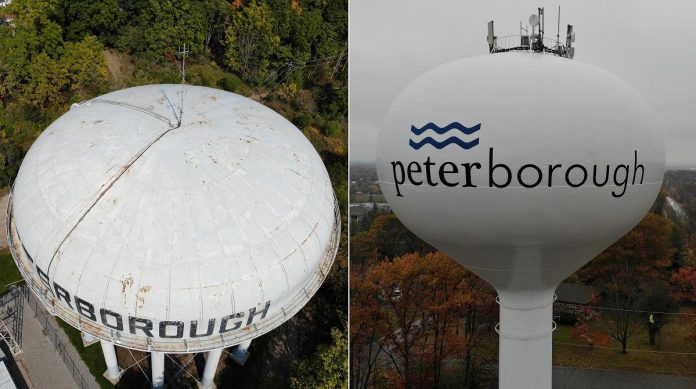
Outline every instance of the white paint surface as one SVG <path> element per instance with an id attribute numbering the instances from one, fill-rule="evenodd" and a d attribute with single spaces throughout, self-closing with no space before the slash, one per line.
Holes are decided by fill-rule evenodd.
<path id="1" fill-rule="evenodd" d="M 552 301 L 556 285 L 635 226 L 650 208 L 661 186 L 665 162 L 662 134 L 648 104 L 624 81 L 591 65 L 545 54 L 511 52 L 455 61 L 435 68 L 415 79 L 395 100 L 384 119 L 379 136 L 377 167 L 381 189 L 393 210 L 410 230 L 492 284 L 499 293 L 500 312 L 499 383 L 501 388 L 551 389 Z M 642 166 L 639 180 L 622 190 L 621 175 L 602 186 L 594 185 L 591 178 L 583 181 L 579 166 L 569 177 L 580 186 L 574 187 L 564 180 L 567 168 L 577 163 L 593 175 L 593 166 L 611 167 L 610 175 L 620 165 Z M 464 134 L 455 129 L 440 135 L 431 130 L 415 135 L 411 127 L 421 128 L 431 121 L 443 128 L 456 121 L 467 127 L 482 126 L 474 134 Z M 503 189 L 490 185 L 490 165 L 504 164 L 512 170 L 512 183 Z M 421 143 L 428 136 L 440 143 L 453 136 L 474 146 L 466 150 L 452 143 L 439 149 L 429 143 L 415 150 L 409 142 Z M 449 161 L 448 172 L 459 166 L 460 173 L 431 173 L 430 184 L 423 170 L 426 162 L 443 167 Z M 539 167 L 544 181 L 529 189 L 521 183 L 535 183 L 538 177 L 531 168 L 516 176 L 527 163 Z M 470 169 L 470 181 L 461 172 L 465 163 L 480 163 L 480 169 Z M 547 167 L 561 164 L 560 174 L 552 176 Z M 404 166 L 400 176 L 397 162 Z M 507 178 L 497 175 L 498 183 Z M 495 159 L 490 164 L 491 148 Z"/>
<path id="2" fill-rule="evenodd" d="M 327 275 L 339 243 L 337 209 L 329 177 L 319 155 L 300 131 L 282 116 L 258 103 L 238 95 L 204 87 L 186 86 L 182 124 L 178 126 L 179 85 L 149 85 L 113 92 L 75 106 L 47 128 L 30 149 L 20 169 L 11 198 L 11 235 L 20 270 L 38 295 L 48 292 L 35 271 L 37 266 L 71 295 L 124 316 L 124 331 L 116 331 L 78 315 L 73 307 L 49 294 L 44 298 L 50 309 L 72 325 L 121 346 L 172 352 L 204 350 L 232 345 L 259 336 L 285 322 L 306 303 Z M 128 329 L 128 315 L 153 321 L 155 333 L 161 320 L 180 321 L 185 324 L 183 339 L 148 338 L 139 331 L 133 335 Z M 223 316 L 243 313 L 245 322 L 251 310 L 262 311 L 269 300 L 271 305 L 265 318 L 256 317 L 252 325 L 220 335 L 217 330 Z M 190 339 L 189 322 L 198 320 L 200 333 L 205 333 L 210 319 L 216 319 L 214 335 Z"/>

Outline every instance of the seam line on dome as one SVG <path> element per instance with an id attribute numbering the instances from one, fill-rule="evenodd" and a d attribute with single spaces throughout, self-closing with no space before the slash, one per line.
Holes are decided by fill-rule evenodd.
<path id="1" fill-rule="evenodd" d="M 157 119 L 166 123 L 170 126 L 170 129 L 177 128 L 182 124 L 180 118 L 176 117 L 178 123 L 173 124 L 171 120 L 164 116 L 148 110 L 144 108 L 133 105 L 128 103 L 109 100 L 101 99 L 95 99 L 88 101 L 91 103 L 100 103 L 113 105 L 135 110 L 142 113 L 149 115 Z M 165 96 L 171 106 L 171 103 L 166 95 Z"/>
<path id="2" fill-rule="evenodd" d="M 175 129 L 180 128 L 181 122 L 175 126 L 172 126 L 171 122 L 167 119 L 167 122 L 170 127 L 156 137 L 144 147 L 132 158 L 123 166 L 119 169 L 118 173 L 107 181 L 102 187 L 96 198 L 92 203 L 82 214 L 74 225 L 68 232 L 56 248 L 49 262 L 47 269 L 47 274 L 50 274 L 52 263 L 63 245 L 84 219 L 89 213 L 99 202 L 109 190 L 135 163 L 150 147 L 156 143 L 165 135 Z M 139 107 L 131 106 L 124 103 L 126 105 L 145 113 L 153 115 L 162 116 L 145 110 Z M 113 103 L 107 100 L 91 100 L 94 101 L 99 101 Z"/>

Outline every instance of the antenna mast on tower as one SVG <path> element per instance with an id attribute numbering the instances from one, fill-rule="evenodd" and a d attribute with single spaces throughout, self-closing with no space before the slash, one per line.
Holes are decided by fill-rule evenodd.
<path id="1" fill-rule="evenodd" d="M 560 44 L 560 5 L 558 11 L 557 34 L 556 42 L 544 37 L 545 25 L 544 7 L 538 7 L 537 12 L 529 17 L 530 31 L 523 27 L 523 23 L 520 22 L 520 36 L 507 36 L 499 38 L 495 35 L 494 24 L 492 20 L 488 22 L 488 30 L 487 41 L 490 53 L 499 53 L 513 51 L 530 51 L 542 53 L 547 53 L 571 59 L 574 58 L 575 48 L 573 44 L 575 41 L 575 33 L 572 25 L 568 25 L 565 45 Z"/>
<path id="2" fill-rule="evenodd" d="M 184 96 L 184 89 L 183 89 L 185 82 L 185 64 L 186 58 L 189 52 L 186 47 L 186 45 L 184 42 L 183 49 L 184 50 L 180 49 L 179 53 L 182 59 L 182 63 L 180 72 L 181 76 L 180 104 L 179 109 L 179 120 L 180 122 L 183 114 Z"/>

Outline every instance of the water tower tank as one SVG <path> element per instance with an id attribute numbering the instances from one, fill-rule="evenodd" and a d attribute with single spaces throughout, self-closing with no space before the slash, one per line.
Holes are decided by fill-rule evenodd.
<path id="1" fill-rule="evenodd" d="M 551 360 L 552 302 L 556 285 L 635 226 L 650 208 L 661 186 L 664 167 L 664 147 L 659 128 L 648 105 L 635 90 L 619 78 L 599 68 L 556 55 L 519 50 L 454 61 L 429 70 L 405 88 L 390 107 L 380 131 L 377 160 L 380 187 L 400 220 L 419 236 L 492 284 L 498 291 L 501 308 L 500 339 L 500 387 L 551 388 Z"/>
<path id="2" fill-rule="evenodd" d="M 214 350 L 246 342 L 281 325 L 305 305 L 327 276 L 338 247 L 340 217 L 330 180 L 323 162 L 311 144 L 295 126 L 272 110 L 240 95 L 203 87 L 171 85 L 148 85 L 113 92 L 74 106 L 44 131 L 26 155 L 16 179 L 8 211 L 9 236 L 14 257 L 27 283 L 53 314 L 80 330 L 102 340 L 133 349 L 163 353 L 181 353 Z"/>

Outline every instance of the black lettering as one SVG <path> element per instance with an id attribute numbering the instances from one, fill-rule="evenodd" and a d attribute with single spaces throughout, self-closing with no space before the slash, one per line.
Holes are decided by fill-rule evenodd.
<path id="1" fill-rule="evenodd" d="M 640 184 L 643 184 L 644 174 L 644 167 L 642 164 L 638 164 L 637 161 L 637 150 L 634 150 L 634 170 L 632 184 L 635 185 L 636 175 L 639 168 L 641 169 L 641 175 Z"/>
<path id="2" fill-rule="evenodd" d="M 405 178 L 404 173 L 404 169 L 403 164 L 399 161 L 395 161 L 391 162 L 393 169 L 393 174 L 394 182 L 398 198 L 399 197 L 403 197 L 399 190 L 399 185 L 404 183 Z M 397 163 L 400 168 L 401 174 L 401 179 L 397 179 L 396 169 Z"/>
<path id="3" fill-rule="evenodd" d="M 153 337 L 151 331 L 153 328 L 153 324 L 151 320 L 143 318 L 133 317 L 129 317 L 129 329 L 130 333 L 135 334 L 137 329 L 142 330 L 145 335 L 151 338 Z"/>
<path id="4" fill-rule="evenodd" d="M 123 331 L 123 323 L 122 316 L 118 313 L 102 308 L 100 308 L 100 312 L 101 320 L 102 324 L 110 328 L 115 329 L 118 331 Z M 115 325 L 108 322 L 107 316 L 113 317 L 116 321 Z"/>
<path id="5" fill-rule="evenodd" d="M 42 283 L 50 290 L 51 290 L 49 280 L 47 273 L 43 272 L 39 266 L 36 266 L 37 272 Z"/>
<path id="6" fill-rule="evenodd" d="M 68 306 L 72 309 L 73 309 L 70 299 L 70 296 L 67 290 L 66 290 L 54 282 L 54 287 L 57 300 L 63 299 Z"/>
<path id="7" fill-rule="evenodd" d="M 518 181 L 523 187 L 528 188 L 532 188 L 537 186 L 542 180 L 542 173 L 541 169 L 537 166 L 532 164 L 525 164 L 518 170 L 517 177 Z M 532 184 L 527 184 L 522 180 L 523 171 L 528 168 L 533 168 L 537 173 L 537 180 Z"/>
<path id="8" fill-rule="evenodd" d="M 507 187 L 510 183 L 512 179 L 512 173 L 509 167 L 503 164 L 495 165 L 493 159 L 493 148 L 489 148 L 489 187 L 503 188 Z M 495 182 L 494 177 L 494 171 L 498 168 L 503 168 L 507 173 L 507 178 L 504 184 L 499 184 Z"/>
<path id="9" fill-rule="evenodd" d="M 190 333 L 190 337 L 192 338 L 203 337 L 208 336 L 212 334 L 215 326 L 215 319 L 209 319 L 208 323 L 208 327 L 206 333 L 204 334 L 197 334 L 198 321 L 196 320 L 192 320 L 191 322 Z"/>
<path id="10" fill-rule="evenodd" d="M 617 166 L 614 172 L 613 179 L 614 177 L 614 184 L 617 186 L 623 186 L 623 190 L 618 194 L 613 191 L 612 192 L 612 196 L 616 198 L 622 197 L 626 190 L 628 182 L 628 177 L 629 165 L 620 165 L 618 166 Z M 617 178 L 617 174 L 620 168 L 623 168 L 624 172 L 623 181 L 619 182 Z"/>
<path id="11" fill-rule="evenodd" d="M 606 164 L 606 173 L 604 182 L 600 183 L 597 180 L 598 176 L 597 174 L 597 170 L 598 166 L 594 164 L 593 171 L 593 182 L 595 186 L 600 187 L 604 186 L 608 182 L 610 166 Z"/>
<path id="12" fill-rule="evenodd" d="M 419 186 L 424 182 L 422 181 L 417 181 L 413 178 L 412 174 L 415 173 L 421 173 L 422 171 L 420 164 L 418 162 L 412 161 L 414 162 L 409 163 L 407 171 L 409 181 L 414 185 Z"/>
<path id="13" fill-rule="evenodd" d="M 94 309 L 94 306 L 90 303 L 76 296 L 75 297 L 75 303 L 78 313 L 87 318 L 91 320 L 96 322 L 97 320 Z"/>
<path id="14" fill-rule="evenodd" d="M 549 170 L 548 187 L 552 187 L 553 185 L 552 179 L 554 170 L 561 167 L 563 165 L 559 164 L 554 164 L 556 165 L 549 165 Z"/>
<path id="15" fill-rule="evenodd" d="M 426 179 L 428 183 L 428 185 L 432 186 L 436 186 L 439 184 L 437 183 L 432 181 L 431 176 L 431 170 L 430 168 L 435 165 L 435 163 L 430 161 L 430 157 L 428 156 L 424 164 L 425 164 L 426 168 Z"/>
<path id="16" fill-rule="evenodd" d="M 246 325 L 248 326 L 252 324 L 253 320 L 257 315 L 261 315 L 261 319 L 264 319 L 269 309 L 270 305 L 270 301 L 266 301 L 265 308 L 260 312 L 256 312 L 256 307 L 254 307 L 249 310 L 249 317 Z"/>
<path id="17" fill-rule="evenodd" d="M 478 187 L 472 183 L 471 174 L 471 168 L 474 167 L 478 169 L 481 169 L 481 164 L 477 162 L 472 164 L 470 163 L 466 163 L 460 164 L 465 168 L 466 182 L 462 187 Z"/>
<path id="18" fill-rule="evenodd" d="M 182 338 L 184 330 L 184 323 L 180 321 L 161 321 L 159 324 L 159 338 Z M 176 328 L 176 335 L 167 335 L 167 327 L 170 327 L 173 326 Z"/>
<path id="19" fill-rule="evenodd" d="M 570 186 L 575 188 L 583 185 L 587 179 L 587 171 L 584 167 L 584 166 L 577 164 L 575 164 L 570 166 L 567 170 L 565 175 L 566 183 Z M 570 175 L 571 171 L 575 168 L 579 168 L 581 169 L 583 173 L 583 177 L 581 181 L 579 183 L 575 184 L 570 181 Z"/>
<path id="20" fill-rule="evenodd" d="M 440 166 L 439 173 L 439 177 L 443 184 L 449 187 L 459 186 L 459 182 L 448 182 L 445 177 L 445 174 L 450 174 L 454 173 L 454 174 L 458 173 L 458 166 L 451 162 L 445 162 Z M 451 170 L 447 171 L 444 169 L 448 166 L 452 167 L 451 168 Z"/>
<path id="21" fill-rule="evenodd" d="M 234 323 L 234 327 L 230 328 L 227 328 L 227 325 L 230 320 L 235 319 L 239 319 L 244 317 L 244 313 L 240 311 L 240 313 L 233 314 L 225 316 L 221 319 L 221 323 L 219 333 L 224 333 L 235 330 L 240 328 L 242 324 L 242 321 L 238 321 Z"/>

